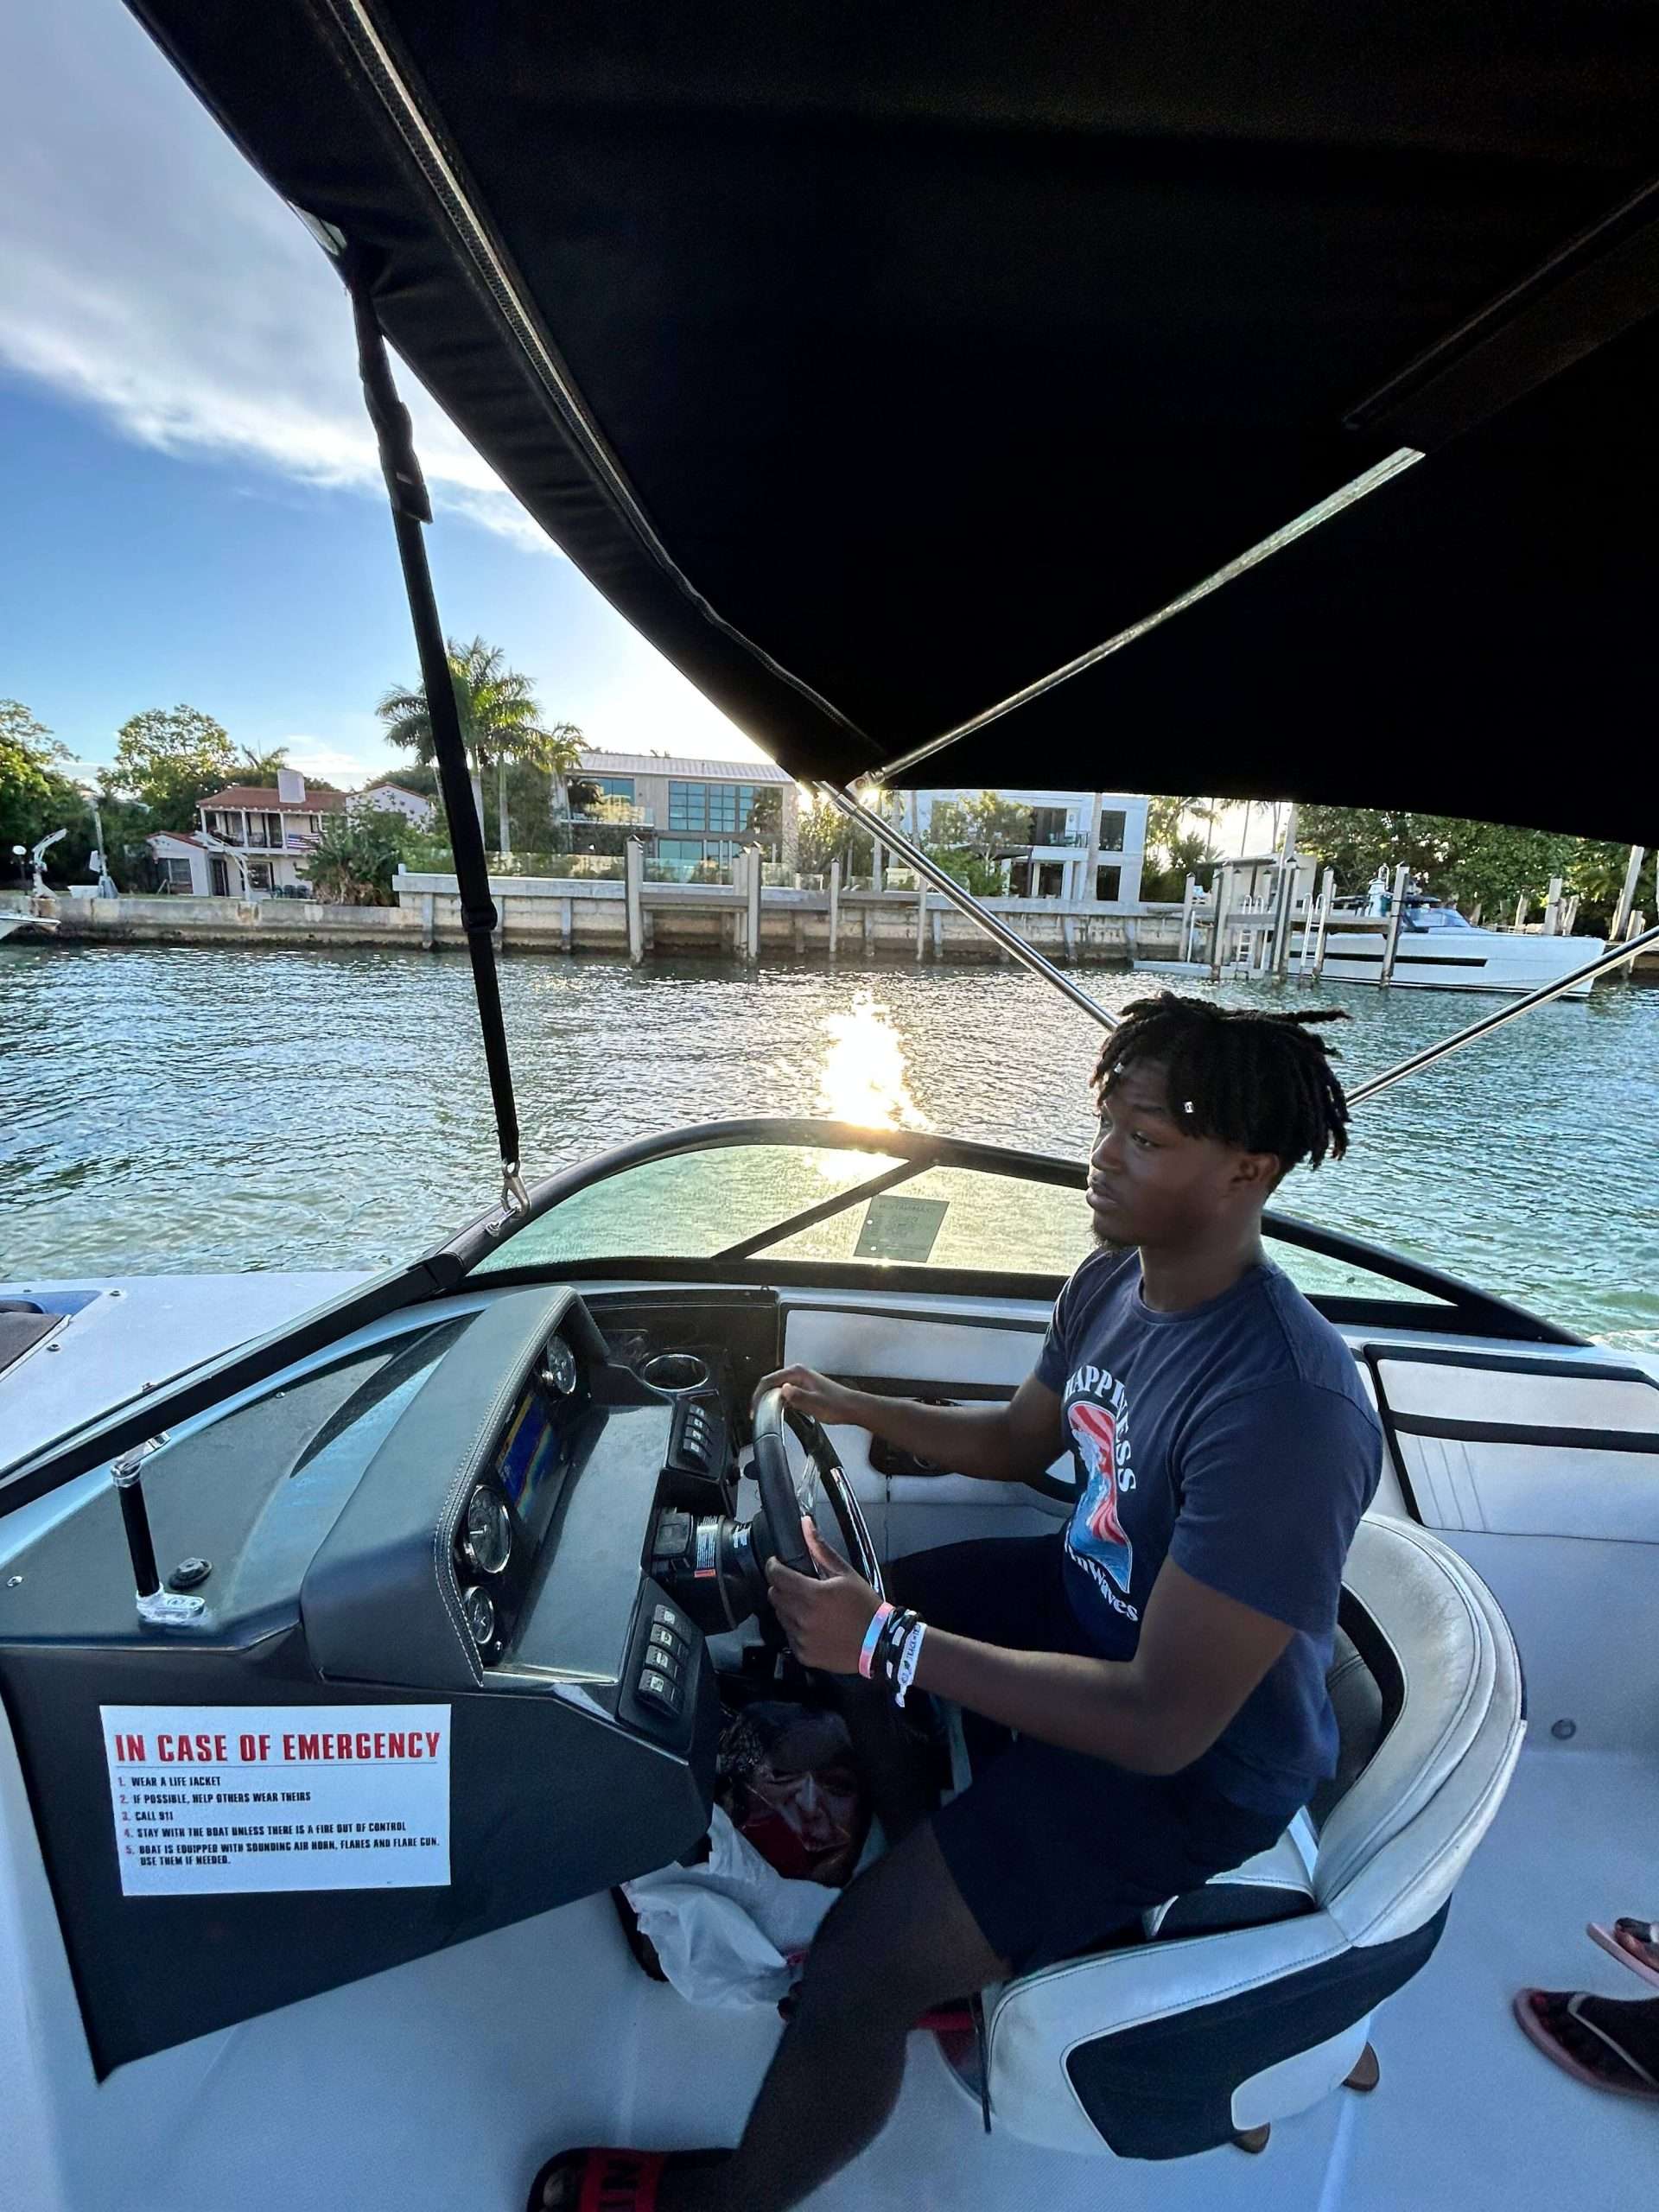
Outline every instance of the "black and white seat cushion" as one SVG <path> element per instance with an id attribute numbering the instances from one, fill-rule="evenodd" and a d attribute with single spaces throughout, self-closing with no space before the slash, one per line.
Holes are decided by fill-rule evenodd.
<path id="1" fill-rule="evenodd" d="M 1376 1516 L 1361 1523 L 1344 1573 L 1343 1629 L 1330 1679 L 1343 1745 L 1339 1774 L 1272 1851 L 1146 1916 L 1147 1942 L 1045 1968 L 1003 1985 L 988 2005 L 990 2105 L 995 2120 L 1024 2138 L 1058 2148 L 1146 2158 L 1184 2156 L 1308 2107 L 1344 2081 L 1365 2048 L 1372 2009 L 1418 1971 L 1437 1942 L 1454 1885 L 1497 1809 L 1518 1757 L 1526 1719 L 1521 1664 L 1507 1623 L 1490 1592 L 1458 1554 L 1414 1522 Z"/>

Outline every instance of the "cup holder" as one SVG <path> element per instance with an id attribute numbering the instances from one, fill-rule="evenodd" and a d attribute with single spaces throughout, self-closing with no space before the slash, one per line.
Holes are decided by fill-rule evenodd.
<path id="1" fill-rule="evenodd" d="M 670 1395 L 687 1395 L 707 1389 L 711 1381 L 710 1370 L 702 1357 L 689 1352 L 666 1351 L 652 1356 L 636 1370 L 640 1380 L 655 1389 Z"/>

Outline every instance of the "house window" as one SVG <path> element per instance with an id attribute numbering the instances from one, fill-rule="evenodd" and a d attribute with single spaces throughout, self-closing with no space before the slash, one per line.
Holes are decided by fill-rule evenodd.
<path id="1" fill-rule="evenodd" d="M 271 867 L 268 861 L 251 861 L 247 864 L 247 880 L 250 891 L 269 891 L 271 887 Z"/>
<path id="2" fill-rule="evenodd" d="M 1102 901 L 1116 901 L 1120 898 L 1121 869 L 1116 866 L 1100 866 L 1096 871 L 1096 899 Z"/>
<path id="3" fill-rule="evenodd" d="M 162 855 L 160 861 L 162 880 L 162 887 L 164 891 L 188 894 L 193 889 L 191 865 L 187 858 Z"/>
<path id="4" fill-rule="evenodd" d="M 1067 835 L 1067 812 L 1063 807 L 1039 807 L 1033 810 L 1032 823 L 1032 842 L 1034 845 L 1044 846 L 1064 842 Z"/>
<path id="5" fill-rule="evenodd" d="M 579 779 L 591 785 L 599 795 L 633 802 L 635 796 L 635 779 L 630 776 L 586 776 Z"/>
<path id="6" fill-rule="evenodd" d="M 696 783 L 671 780 L 669 788 L 669 830 L 672 832 L 730 836 L 747 830 L 751 824 L 758 787 L 744 783 Z"/>
<path id="7" fill-rule="evenodd" d="M 1126 812 L 1122 810 L 1103 811 L 1100 820 L 1099 849 L 1103 851 L 1121 851 L 1124 849 L 1126 829 Z M 1116 896 L 1115 892 L 1107 895 Z"/>

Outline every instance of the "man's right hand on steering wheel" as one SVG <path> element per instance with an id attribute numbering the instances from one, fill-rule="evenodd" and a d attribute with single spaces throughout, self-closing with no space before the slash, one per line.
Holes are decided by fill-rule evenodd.
<path id="1" fill-rule="evenodd" d="M 871 1397 L 798 1363 L 792 1363 L 762 1378 L 753 1395 L 756 1401 L 768 1390 L 779 1389 L 787 1405 L 826 1426 L 839 1425 L 870 1426 Z"/>
<path id="2" fill-rule="evenodd" d="M 855 1426 L 945 1469 L 980 1479 L 1041 1484 L 1046 1469 L 1069 1448 L 1058 1395 L 1030 1375 L 1007 1402 L 988 1401 L 963 1405 L 924 1403 L 912 1398 L 860 1390 L 797 1362 L 766 1376 L 755 1395 L 779 1389 L 788 1408 L 811 1417 L 825 1427 Z"/>

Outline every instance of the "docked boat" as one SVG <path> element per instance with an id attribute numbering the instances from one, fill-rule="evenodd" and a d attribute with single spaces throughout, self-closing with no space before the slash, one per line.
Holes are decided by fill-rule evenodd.
<path id="1" fill-rule="evenodd" d="M 1433 899 L 1408 900 L 1391 945 L 1388 917 L 1366 915 L 1358 905 L 1334 907 L 1319 955 L 1318 923 L 1304 922 L 1290 934 L 1290 966 L 1301 970 L 1319 957 L 1322 972 L 1335 982 L 1391 983 L 1402 988 L 1529 993 L 1560 983 L 1562 997 L 1587 997 L 1595 980 L 1583 970 L 1606 950 L 1603 939 L 1518 931 L 1497 931 L 1474 925 L 1452 906 Z"/>
<path id="2" fill-rule="evenodd" d="M 136 0 L 135 13 L 335 265 L 391 500 L 467 925 L 503 1179 L 455 1235 L 372 1277 L 13 1283 L 0 1299 L 0 2056 L 8 2088 L 5 2198 L 38 2212 L 518 2206 L 540 2158 L 563 2144 L 733 2142 L 781 2031 L 772 2008 L 706 2009 L 644 1972 L 613 1891 L 698 1853 L 711 1823 L 721 1705 L 762 1688 L 830 1695 L 787 1657 L 754 1562 L 798 1554 L 802 1497 L 817 1497 L 865 1569 L 958 1536 L 1050 1531 L 1077 1505 L 1071 1467 L 996 1486 L 873 1452 L 861 1430 L 791 1429 L 757 1381 L 789 1359 L 886 1391 L 1001 1399 L 1029 1372 L 1057 1290 L 1090 1246 L 1083 1162 L 912 1132 L 766 1119 L 675 1129 L 540 1179 L 524 1175 L 480 836 L 423 543 L 430 514 L 388 344 L 611 602 L 794 774 L 896 851 L 1093 1023 L 1114 1019 L 866 805 L 864 782 L 995 784 L 1010 747 L 1056 785 L 1094 784 L 1102 732 L 1154 732 L 1135 775 L 1211 792 L 1438 810 L 1654 842 L 1637 786 L 1559 773 L 1561 728 L 1615 726 L 1646 686 L 1659 338 L 1646 170 L 1659 55 L 1611 10 L 1543 22 L 1445 4 L 1312 39 L 1300 8 L 1195 19 L 958 4 L 945 16 L 731 8 L 690 22 L 623 4 L 442 9 L 423 0 Z M 1118 1944 L 988 1990 L 976 2032 L 918 2031 L 890 2124 L 815 2204 L 1316 2208 L 1637 2206 L 1652 2195 L 1653 2114 L 1548 2065 L 1510 2015 L 1517 1986 L 1586 1980 L 1586 1919 L 1652 1910 L 1659 1796 L 1659 1358 L 1608 1348 L 1446 1271 L 1294 1217 L 1268 1217 L 1273 1253 L 1342 1334 L 1388 1441 L 1382 1486 L 1349 1556 L 1332 1700 L 1339 1770 L 1259 1861 L 1148 1913 Z M 1354 1090 L 1358 1175 L 1367 1098 L 1570 987 L 1563 976 Z M 971 1777 L 969 1739 L 946 1712 L 954 1783 Z"/>
<path id="3" fill-rule="evenodd" d="M 36 931 L 48 935 L 59 927 L 57 918 L 41 915 L 27 910 L 10 908 L 0 908 L 0 941 L 21 932 Z"/>

